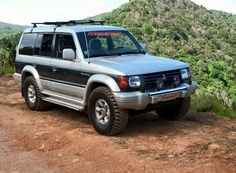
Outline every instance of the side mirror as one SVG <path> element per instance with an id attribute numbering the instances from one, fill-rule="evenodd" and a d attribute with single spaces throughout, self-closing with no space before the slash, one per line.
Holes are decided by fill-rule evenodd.
<path id="1" fill-rule="evenodd" d="M 72 49 L 63 49 L 63 58 L 64 60 L 68 60 L 72 61 L 75 60 L 76 56 L 75 55 L 75 51 Z"/>
<path id="2" fill-rule="evenodd" d="M 145 52 L 148 52 L 147 45 L 144 43 L 140 43 L 141 47 L 143 48 Z"/>

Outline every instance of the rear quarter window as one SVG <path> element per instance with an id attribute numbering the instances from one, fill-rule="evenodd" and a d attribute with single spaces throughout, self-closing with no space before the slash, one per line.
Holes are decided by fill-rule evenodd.
<path id="1" fill-rule="evenodd" d="M 26 33 L 28 34 L 24 34 L 22 40 L 20 44 L 19 50 L 19 54 L 26 55 L 33 55 L 34 53 L 34 46 L 36 41 L 37 35 L 38 34 L 30 33 Z"/>

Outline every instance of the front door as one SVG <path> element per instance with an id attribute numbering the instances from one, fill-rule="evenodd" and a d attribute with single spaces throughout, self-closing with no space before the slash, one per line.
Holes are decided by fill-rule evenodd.
<path id="1" fill-rule="evenodd" d="M 55 45 L 53 52 L 53 57 L 51 62 L 52 74 L 52 80 L 54 84 L 51 89 L 55 92 L 69 96 L 70 96 L 82 99 L 84 94 L 85 84 L 84 85 L 80 78 L 79 62 L 77 62 L 66 60 L 63 59 L 63 50 L 66 49 L 73 49 L 76 53 L 76 49 L 73 37 L 71 34 L 56 34 Z"/>

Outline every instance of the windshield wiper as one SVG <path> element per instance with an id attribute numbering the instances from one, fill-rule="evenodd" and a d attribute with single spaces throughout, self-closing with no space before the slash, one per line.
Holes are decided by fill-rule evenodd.
<path id="1" fill-rule="evenodd" d="M 141 51 L 137 52 L 121 52 L 108 55 L 109 56 L 119 56 L 131 54 L 144 54 L 145 56 L 146 52 L 144 51 Z"/>
<path id="2" fill-rule="evenodd" d="M 89 58 L 93 58 L 107 56 L 112 56 L 108 54 L 96 54 L 94 55 L 90 55 Z"/>
<path id="3" fill-rule="evenodd" d="M 120 53 L 121 55 L 128 54 L 146 54 L 146 52 L 145 51 L 141 51 L 135 52 L 132 51 L 128 52 L 124 52 Z"/>
<path id="4" fill-rule="evenodd" d="M 146 52 L 145 51 L 141 51 L 137 52 L 129 51 L 131 52 L 122 52 L 111 54 L 99 54 L 91 55 L 90 58 L 102 57 L 109 56 L 120 56 L 128 54 L 144 54 L 145 56 Z"/>

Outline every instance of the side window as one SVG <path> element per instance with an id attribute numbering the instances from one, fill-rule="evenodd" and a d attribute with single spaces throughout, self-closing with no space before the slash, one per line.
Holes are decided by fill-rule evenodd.
<path id="1" fill-rule="evenodd" d="M 41 47 L 43 36 L 43 34 L 38 34 L 37 39 L 35 44 L 35 48 L 34 53 L 36 55 L 41 55 Z"/>
<path id="2" fill-rule="evenodd" d="M 42 36 L 41 51 L 40 55 L 43 56 L 51 56 L 52 44 L 53 38 L 53 34 L 45 34 Z M 40 37 L 39 40 L 40 42 Z"/>
<path id="3" fill-rule="evenodd" d="M 75 45 L 72 35 L 62 34 L 57 34 L 56 38 L 55 53 L 55 57 L 58 58 L 62 59 L 63 50 L 66 49 L 74 49 L 72 50 L 76 51 Z"/>
<path id="4" fill-rule="evenodd" d="M 37 39 L 35 44 L 35 48 L 34 53 L 35 55 L 46 56 L 51 56 L 52 44 L 53 38 L 53 34 L 38 34 Z"/>
<path id="5" fill-rule="evenodd" d="M 26 55 L 33 55 L 34 53 L 34 47 L 37 36 L 37 34 L 27 33 L 28 34 L 24 34 L 22 40 L 20 44 L 19 53 L 19 54 Z"/>

